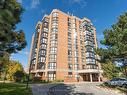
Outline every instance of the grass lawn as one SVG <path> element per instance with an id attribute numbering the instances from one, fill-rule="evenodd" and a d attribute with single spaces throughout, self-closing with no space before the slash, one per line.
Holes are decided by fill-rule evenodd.
<path id="1" fill-rule="evenodd" d="M 24 84 L 20 84 L 8 83 L 0 83 L 0 95 L 32 95 L 32 94 L 30 89 L 26 90 L 26 86 L 25 88 L 26 85 Z"/>

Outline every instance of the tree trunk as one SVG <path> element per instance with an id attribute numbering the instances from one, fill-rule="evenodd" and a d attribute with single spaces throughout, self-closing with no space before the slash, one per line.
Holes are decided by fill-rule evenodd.
<path id="1" fill-rule="evenodd" d="M 3 82 L 5 83 L 7 72 L 5 69 L 5 73 Z"/>
<path id="2" fill-rule="evenodd" d="M 127 59 L 124 59 L 123 63 L 124 65 L 124 69 L 125 75 L 127 78 Z"/>

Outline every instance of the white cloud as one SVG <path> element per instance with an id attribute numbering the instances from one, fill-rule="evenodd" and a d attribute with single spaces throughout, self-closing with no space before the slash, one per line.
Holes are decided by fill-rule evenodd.
<path id="1" fill-rule="evenodd" d="M 74 0 L 71 2 L 77 3 L 81 3 L 83 1 L 81 0 Z"/>
<path id="2" fill-rule="evenodd" d="M 32 0 L 31 5 L 31 7 L 32 9 L 37 7 L 40 3 L 40 0 Z"/>
<path id="3" fill-rule="evenodd" d="M 18 0 L 16 1 L 22 4 L 22 0 Z"/>
<path id="4" fill-rule="evenodd" d="M 81 6 L 81 8 L 83 8 L 87 6 L 87 2 L 84 0 L 69 0 L 69 3 L 72 4 L 77 4 Z"/>
<path id="5" fill-rule="evenodd" d="M 81 8 L 83 8 L 87 6 L 87 2 L 83 0 L 84 1 L 80 4 L 81 6 Z"/>
<path id="6" fill-rule="evenodd" d="M 98 23 L 98 19 L 93 19 L 92 22 L 96 23 L 97 21 Z"/>
<path id="7" fill-rule="evenodd" d="M 22 55 L 26 55 L 29 56 L 29 52 L 27 51 L 19 51 L 18 53 Z"/>
<path id="8" fill-rule="evenodd" d="M 43 16 L 46 12 L 46 10 L 44 9 L 43 10 L 42 8 L 41 13 Z"/>

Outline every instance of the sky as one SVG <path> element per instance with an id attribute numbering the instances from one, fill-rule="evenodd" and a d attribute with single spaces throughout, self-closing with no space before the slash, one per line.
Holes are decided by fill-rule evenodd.
<path id="1" fill-rule="evenodd" d="M 11 57 L 12 60 L 16 60 L 20 62 L 26 68 L 28 65 L 28 59 L 30 48 L 31 43 L 32 35 L 35 31 L 35 27 L 37 23 L 40 19 L 40 22 L 45 14 L 50 14 L 50 12 L 54 9 L 58 9 L 66 13 L 68 12 L 80 18 L 86 17 L 90 19 L 95 27 L 98 41 L 99 47 L 104 47 L 100 44 L 100 40 L 104 39 L 103 38 L 103 31 L 106 29 L 112 27 L 110 26 L 116 22 L 117 22 L 118 17 L 125 12 L 127 12 L 127 0 L 16 0 L 22 5 L 25 10 L 21 17 L 21 23 L 20 23 L 17 25 L 17 29 L 23 29 L 25 33 L 27 42 L 27 44 L 26 48 L 19 52 L 15 54 L 12 54 Z"/>

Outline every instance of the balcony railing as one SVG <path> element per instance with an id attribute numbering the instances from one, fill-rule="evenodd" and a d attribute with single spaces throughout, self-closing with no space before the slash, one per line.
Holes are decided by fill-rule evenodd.
<path id="1" fill-rule="evenodd" d="M 94 64 L 88 64 L 84 66 L 83 65 L 82 69 L 78 70 L 78 73 L 98 73 L 103 72 L 99 67 L 98 69 L 98 65 Z"/>
<path id="2" fill-rule="evenodd" d="M 87 64 L 84 69 L 98 69 L 98 66 L 94 64 Z"/>

